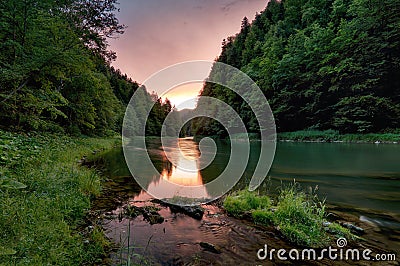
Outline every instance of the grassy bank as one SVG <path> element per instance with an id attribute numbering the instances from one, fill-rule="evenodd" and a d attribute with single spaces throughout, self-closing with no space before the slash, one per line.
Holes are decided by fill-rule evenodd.
<path id="1" fill-rule="evenodd" d="M 258 196 L 255 192 L 243 191 L 237 192 L 226 197 L 223 204 L 224 207 L 228 213 L 238 218 L 245 218 L 250 219 L 256 224 L 267 226 L 273 226 L 290 242 L 301 246 L 312 247 L 325 247 L 332 241 L 340 237 L 345 237 L 350 240 L 356 238 L 348 229 L 342 227 L 336 223 L 331 223 L 326 220 L 327 216 L 324 203 L 318 200 L 315 194 L 309 195 L 300 190 L 296 184 L 294 184 L 282 189 L 277 199 L 272 200 L 267 196 Z"/>
<path id="2" fill-rule="evenodd" d="M 400 143 L 400 129 L 391 132 L 385 133 L 378 133 L 356 134 L 341 134 L 337 131 L 333 130 L 317 131 L 319 130 L 308 130 L 289 132 L 283 132 L 277 134 L 277 139 L 280 141 L 313 142 L 338 142 L 361 143 Z M 245 139 L 245 134 L 241 133 L 231 135 L 230 139 L 236 140 Z M 246 135 L 250 140 L 259 140 L 260 138 L 259 134 L 255 133 L 249 133 Z M 195 140 L 197 141 L 206 136 L 199 136 L 195 136 Z M 217 140 L 217 139 L 221 139 L 219 136 L 213 135 L 215 136 L 207 136 Z M 229 137 L 223 138 L 228 141 Z"/>
<path id="3" fill-rule="evenodd" d="M 391 143 L 395 142 L 400 143 L 400 132 L 399 130 L 389 133 L 380 133 L 358 134 L 341 134 L 337 131 L 332 130 L 320 131 L 307 130 L 303 131 L 287 132 L 282 133 L 278 133 L 278 140 L 285 141 L 307 141 L 330 142 L 350 142 L 373 143 L 377 142 L 384 143 Z"/>
<path id="4" fill-rule="evenodd" d="M 95 150 L 110 149 L 118 142 L 119 138 L 71 138 L 63 136 L 48 135 L 44 136 L 36 135 L 21 135 L 0 131 L 0 265 L 73 265 L 92 264 L 98 260 L 104 252 L 105 239 L 99 228 L 85 229 L 82 224 L 85 213 L 90 207 L 90 198 L 100 193 L 100 176 L 93 170 L 78 166 L 78 161 L 84 156 L 91 155 Z"/>

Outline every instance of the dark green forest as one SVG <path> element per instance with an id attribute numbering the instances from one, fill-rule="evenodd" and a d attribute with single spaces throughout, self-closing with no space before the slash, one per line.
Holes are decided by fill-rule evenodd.
<path id="1" fill-rule="evenodd" d="M 239 33 L 224 40 L 222 44 L 222 52 L 216 60 L 236 67 L 250 76 L 265 94 L 273 111 L 279 132 L 303 130 L 336 130 L 343 133 L 391 132 L 399 128 L 400 118 L 400 0 L 325 0 L 317 1 L 295 0 L 273 1 L 251 22 L 245 17 Z M 123 34 L 125 26 L 120 24 L 116 16 L 118 9 L 116 0 L 101 1 L 71 0 L 50 1 L 22 0 L 0 1 L 0 128 L 15 131 L 42 131 L 92 135 L 103 135 L 120 130 L 126 106 L 139 84 L 110 65 L 116 56 L 108 47 L 107 39 Z M 257 120 L 245 102 L 229 89 L 207 82 L 200 95 L 216 97 L 226 102 L 240 114 L 250 132 L 258 132 Z M 170 102 L 162 102 L 160 98 L 147 92 L 146 101 L 156 102 L 146 127 L 148 135 L 159 135 L 163 119 L 173 108 Z M 192 133 L 199 135 L 221 135 L 224 131 L 218 123 L 207 118 L 201 118 L 192 123 Z"/>
<path id="2" fill-rule="evenodd" d="M 125 26 L 120 24 L 116 16 L 118 9 L 116 0 L 99 1 L 73 0 L 62 0 L 58 1 L 48 0 L 15 0 L 7 1 L 1 0 L 0 8 L 0 128 L 15 131 L 43 131 L 73 134 L 102 135 L 120 131 L 125 108 L 138 85 L 133 80 L 112 67 L 111 63 L 116 57 L 115 53 L 109 51 L 107 39 L 123 34 Z M 149 95 L 149 99 L 156 98 L 156 109 L 164 105 L 155 95 Z M 153 130 L 154 126 L 150 125 L 149 131 Z"/>
<path id="3" fill-rule="evenodd" d="M 342 133 L 392 132 L 400 126 L 400 0 L 394 0 L 285 0 L 279 1 L 271 0 L 264 11 L 256 15 L 255 19 L 250 23 L 247 18 L 242 19 L 241 32 L 222 41 L 222 54 L 215 60 L 234 66 L 249 75 L 257 84 L 266 96 L 273 111 L 279 133 L 300 130 L 335 130 Z M 258 122 L 247 105 L 238 95 L 226 88 L 216 84 L 206 83 L 200 95 L 215 97 L 228 103 L 240 114 L 250 132 L 258 132 Z M 206 118 L 196 119 L 192 126 L 196 135 L 221 135 L 224 131 L 217 122 Z"/>

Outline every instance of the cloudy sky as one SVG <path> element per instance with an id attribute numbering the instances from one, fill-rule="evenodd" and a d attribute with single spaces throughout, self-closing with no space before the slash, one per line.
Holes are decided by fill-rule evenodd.
<path id="1" fill-rule="evenodd" d="M 144 82 L 149 76 L 160 70 L 173 64 L 191 60 L 214 60 L 220 53 L 222 40 L 228 36 L 233 35 L 239 31 L 241 22 L 244 16 L 248 17 L 250 21 L 254 19 L 255 13 L 263 10 L 267 4 L 267 0 L 120 0 L 118 19 L 128 27 L 124 34 L 115 40 L 110 40 L 110 49 L 117 52 L 118 59 L 112 64 L 132 78 L 140 83 Z M 197 94 L 200 85 L 184 88 L 185 94 Z"/>

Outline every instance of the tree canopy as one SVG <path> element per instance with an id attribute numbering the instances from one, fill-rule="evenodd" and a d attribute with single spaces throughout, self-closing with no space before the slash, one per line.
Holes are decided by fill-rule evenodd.
<path id="1" fill-rule="evenodd" d="M 273 111 L 279 131 L 291 131 L 307 129 L 334 129 L 344 133 L 362 133 L 388 131 L 399 127 L 400 119 L 400 15 L 400 0 L 323 0 L 319 1 L 305 0 L 271 0 L 264 11 L 257 15 L 250 25 L 246 17 L 242 22 L 242 28 L 239 33 L 222 41 L 222 51 L 217 61 L 234 66 L 248 74 L 257 84 L 266 96 Z M 206 84 L 200 95 L 216 97 L 230 104 L 241 116 L 250 132 L 257 132 L 258 128 L 255 117 L 240 97 L 228 89 L 215 84 Z M 196 120 L 193 126 L 196 134 L 212 134 L 221 135 L 222 130 L 221 125 L 207 118 Z"/>
<path id="2" fill-rule="evenodd" d="M 115 130 L 122 117 L 126 103 L 139 85 L 109 65 L 114 58 L 115 54 L 108 50 L 107 39 L 123 33 L 124 26 L 119 23 L 115 13 L 117 9 L 116 0 L 63 0 L 59 1 L 41 0 L 11 0 L 0 2 L 0 127 L 12 130 L 39 130 L 62 132 L 92 134 L 103 134 L 110 130 Z"/>

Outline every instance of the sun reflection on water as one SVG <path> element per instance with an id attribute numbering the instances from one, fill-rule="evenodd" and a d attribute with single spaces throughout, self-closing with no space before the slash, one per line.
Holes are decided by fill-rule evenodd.
<path id="1" fill-rule="evenodd" d="M 191 198 L 208 198 L 209 196 L 208 192 L 203 186 L 203 179 L 199 168 L 200 162 L 200 152 L 198 148 L 198 144 L 190 138 L 181 138 L 183 139 L 178 139 L 175 147 L 180 147 L 178 148 L 170 148 L 170 156 L 175 164 L 174 166 L 167 158 L 164 151 L 162 155 L 163 167 L 160 176 L 161 177 L 153 179 L 154 181 L 150 183 L 146 191 L 151 194 L 163 195 L 164 198 L 171 198 L 175 196 Z M 186 190 L 175 189 L 173 184 L 179 185 L 186 188 L 191 186 L 191 190 L 184 189 Z"/>

